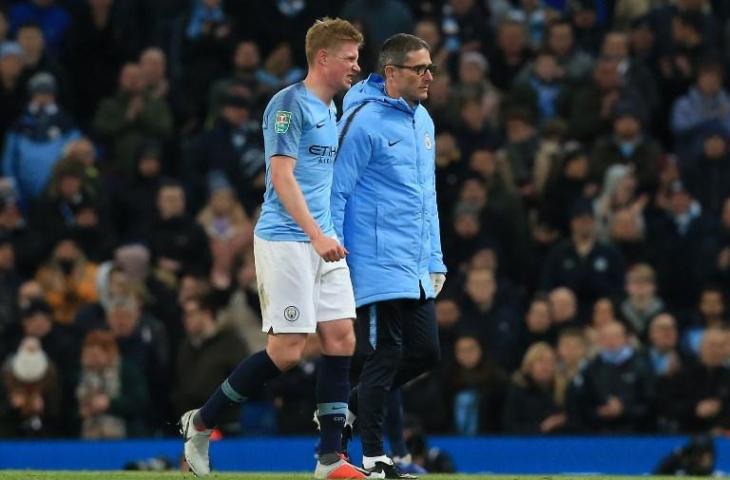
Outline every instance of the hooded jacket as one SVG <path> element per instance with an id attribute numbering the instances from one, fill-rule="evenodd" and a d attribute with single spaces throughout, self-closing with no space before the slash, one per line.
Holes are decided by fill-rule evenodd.
<path id="1" fill-rule="evenodd" d="M 416 299 L 421 297 L 421 288 L 427 298 L 434 298 L 434 293 L 429 273 L 446 273 L 441 247 L 435 185 L 435 159 L 434 124 L 426 109 L 419 104 L 412 108 L 403 98 L 391 98 L 385 92 L 383 77 L 372 73 L 368 78 L 353 86 L 344 98 L 344 113 L 339 123 L 340 143 L 334 169 L 331 208 L 335 229 L 349 252 L 348 259 L 357 306 L 393 299 Z"/>

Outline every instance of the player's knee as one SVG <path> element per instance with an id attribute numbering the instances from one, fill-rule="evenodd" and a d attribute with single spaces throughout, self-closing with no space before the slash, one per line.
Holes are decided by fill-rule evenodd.
<path id="1" fill-rule="evenodd" d="M 276 354 L 272 355 L 272 360 L 278 368 L 282 371 L 286 371 L 291 369 L 298 365 L 301 359 L 301 351 L 297 349 L 289 349 L 291 350 L 277 352 Z"/>
<path id="2" fill-rule="evenodd" d="M 355 335 L 353 329 L 339 331 L 336 335 L 329 335 L 323 338 L 322 343 L 322 352 L 328 355 L 345 356 L 351 356 L 354 354 L 355 346 Z"/>

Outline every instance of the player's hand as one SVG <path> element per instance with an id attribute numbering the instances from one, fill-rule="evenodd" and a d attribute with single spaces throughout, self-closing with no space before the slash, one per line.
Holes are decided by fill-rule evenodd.
<path id="1" fill-rule="evenodd" d="M 435 297 L 438 297 L 445 283 L 446 277 L 445 273 L 430 273 L 430 276 L 434 292 Z"/>
<path id="2" fill-rule="evenodd" d="M 321 257 L 327 262 L 335 262 L 344 258 L 348 253 L 346 249 L 335 238 L 329 237 L 323 234 L 320 234 L 311 240 L 312 245 L 317 253 Z"/>

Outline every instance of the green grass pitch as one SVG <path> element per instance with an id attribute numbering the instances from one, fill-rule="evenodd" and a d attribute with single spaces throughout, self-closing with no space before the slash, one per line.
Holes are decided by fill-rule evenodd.
<path id="1" fill-rule="evenodd" d="M 0 471 L 0 480 L 170 480 L 174 479 L 185 480 L 195 480 L 194 475 L 178 472 L 153 473 L 143 472 L 74 472 L 36 471 Z M 676 479 L 677 477 L 640 476 L 612 476 L 594 475 L 590 476 L 566 475 L 481 475 L 434 474 L 421 476 L 422 480 L 565 480 L 663 480 Z M 312 479 L 311 474 L 299 473 L 214 473 L 205 478 L 212 480 L 307 480 Z M 689 480 L 694 477 L 682 477 Z"/>

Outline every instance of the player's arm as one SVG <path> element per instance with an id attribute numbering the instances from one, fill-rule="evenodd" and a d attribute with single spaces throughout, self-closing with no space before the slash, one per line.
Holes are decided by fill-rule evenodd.
<path id="1" fill-rule="evenodd" d="M 338 236 L 343 242 L 345 241 L 343 232 L 344 214 L 347 202 L 360 177 L 367 166 L 372 156 L 372 143 L 367 129 L 363 127 L 363 119 L 365 112 L 361 112 L 353 118 L 344 136 L 340 134 L 341 138 L 334 169 L 333 183 L 331 195 L 331 213 L 335 229 Z M 343 129 L 350 119 L 346 117 L 340 121 L 339 130 Z"/>
<path id="2" fill-rule="evenodd" d="M 347 253 L 343 246 L 338 243 L 336 239 L 324 235 L 315 219 L 311 215 L 305 199 L 294 175 L 295 159 L 291 157 L 282 155 L 273 155 L 270 161 L 270 171 L 271 181 L 279 199 L 287 211 L 309 238 L 316 252 L 326 261 L 336 261 L 344 258 Z"/>

